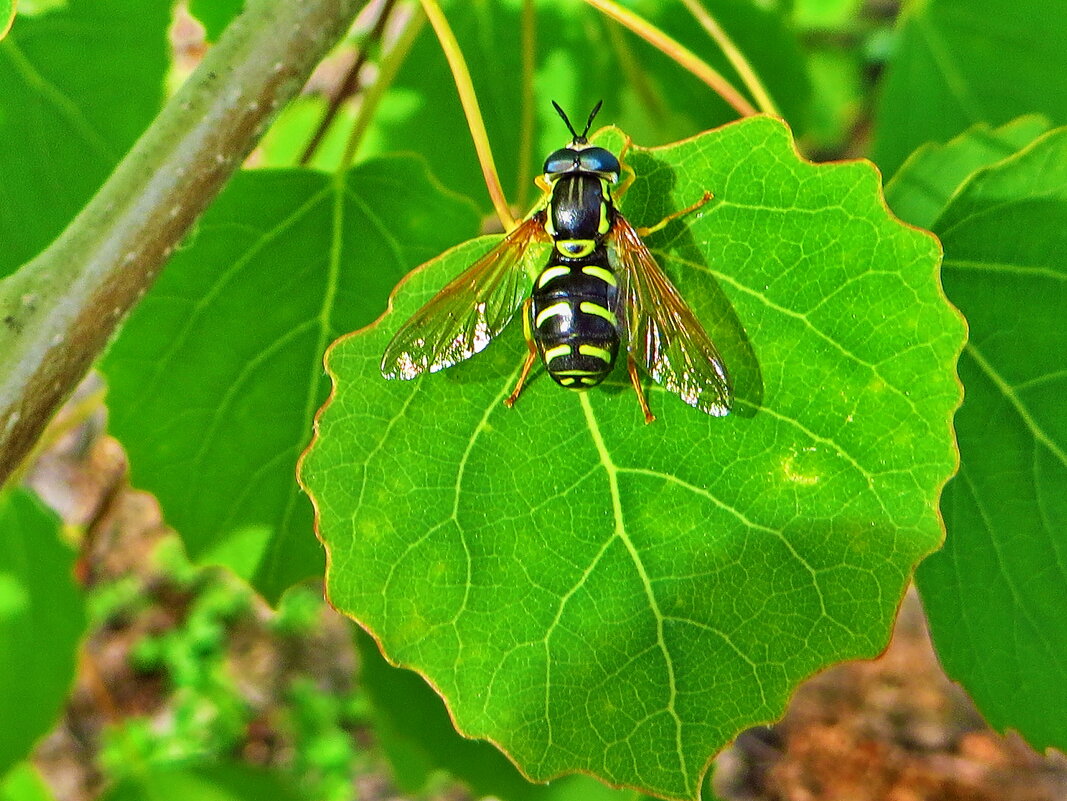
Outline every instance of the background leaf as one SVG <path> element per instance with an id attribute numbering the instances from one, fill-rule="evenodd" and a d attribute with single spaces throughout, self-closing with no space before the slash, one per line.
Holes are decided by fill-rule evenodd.
<path id="1" fill-rule="evenodd" d="M 901 17 L 899 40 L 886 77 L 879 106 L 873 158 L 887 176 L 893 173 L 912 150 L 928 141 L 945 141 L 977 123 L 999 125 L 1025 113 L 1043 113 L 1055 124 L 1067 124 L 1067 83 L 1063 79 L 1064 54 L 1067 50 L 1067 19 L 1060 0 L 926 0 L 907 4 Z"/>
<path id="2" fill-rule="evenodd" d="M 41 776 L 30 762 L 23 762 L 18 764 L 0 779 L 0 801 L 56 801 L 54 796 L 44 782 Z"/>
<path id="3" fill-rule="evenodd" d="M 1016 152 L 1049 130 L 1049 122 L 1041 116 L 1031 116 L 1018 119 L 995 130 L 984 124 L 972 128 L 947 144 L 928 143 L 914 152 L 886 186 L 886 198 L 893 211 L 903 219 L 919 227 L 931 228 L 954 194 L 974 172 L 995 163 Z"/>
<path id="4" fill-rule="evenodd" d="M 24 17 L 0 45 L 0 170 L 0 277 L 7 275 L 49 243 L 85 204 L 159 109 L 168 51 L 166 31 L 171 19 L 169 0 L 71 0 L 69 6 L 34 17 Z"/>
<path id="5" fill-rule="evenodd" d="M 14 21 L 16 13 L 16 0 L 0 0 L 0 40 L 6 37 Z"/>
<path id="6" fill-rule="evenodd" d="M 26 490 L 9 490 L 0 495 L 0 677 L 0 721 L 0 777 L 29 754 L 37 739 L 52 727 L 66 697 L 74 676 L 76 647 L 85 627 L 85 612 L 82 596 L 72 577 L 74 553 L 58 540 L 58 521 Z"/>
<path id="7" fill-rule="evenodd" d="M 228 24 L 243 11 L 244 0 L 190 0 L 188 7 L 189 13 L 201 22 L 205 29 L 206 38 L 208 42 L 216 42 Z"/>
<path id="8" fill-rule="evenodd" d="M 110 385 L 111 427 L 129 452 L 133 482 L 155 493 L 193 558 L 229 565 L 272 600 L 295 581 L 322 571 L 322 553 L 311 534 L 311 508 L 293 480 L 296 458 L 309 437 L 312 415 L 327 393 L 321 358 L 327 343 L 343 331 L 366 324 L 382 311 L 390 288 L 415 264 L 476 231 L 478 218 L 469 203 L 441 191 L 416 157 L 394 157 L 365 164 L 337 178 L 308 171 L 256 171 L 237 174 L 130 318 L 102 364 Z"/>
<path id="9" fill-rule="evenodd" d="M 785 126 L 768 118 L 753 118 L 663 149 L 628 154 L 639 176 L 622 208 L 638 224 L 651 223 L 711 188 L 714 203 L 648 239 L 720 346 L 737 385 L 737 414 L 713 420 L 654 388 L 649 398 L 659 422 L 646 427 L 624 378 L 579 398 L 536 376 L 514 411 L 503 408 L 524 351 L 516 325 L 471 362 L 412 383 L 382 381 L 377 370 L 382 350 L 399 323 L 495 238 L 465 243 L 413 275 L 393 299 L 393 310 L 375 326 L 338 341 L 327 358 L 336 389 L 302 469 L 329 553 L 328 586 L 332 603 L 371 630 L 391 660 L 424 673 L 445 698 L 461 731 L 496 742 L 537 781 L 577 770 L 668 797 L 694 797 L 709 757 L 743 727 L 778 717 L 794 684 L 830 662 L 879 652 L 914 562 L 939 544 L 938 491 L 956 464 L 949 419 L 960 398 L 953 366 L 965 331 L 939 291 L 935 240 L 888 217 L 873 168 L 863 163 L 817 166 L 800 161 Z"/>
<path id="10" fill-rule="evenodd" d="M 945 244 L 944 281 L 949 298 L 968 316 L 971 337 L 959 364 L 967 399 L 955 419 L 961 454 L 960 474 L 946 488 L 942 506 L 949 533 L 944 549 L 924 561 L 916 575 L 935 644 L 946 671 L 965 686 L 993 727 L 1018 729 L 1035 748 L 1067 746 L 1067 633 L 1061 623 L 1067 610 L 1067 562 L 1062 541 L 1067 525 L 1067 413 L 1063 401 L 1067 337 L 1061 324 L 1067 301 L 1067 238 L 1062 220 L 1067 219 L 1067 129 L 1059 129 L 969 177 L 941 210 L 933 227 Z M 914 209 L 929 218 L 930 195 L 912 201 L 908 197 L 950 175 L 963 176 L 965 163 L 976 168 L 990 163 L 989 153 L 1009 146 L 1003 133 L 979 129 L 943 148 L 929 150 L 903 167 L 896 192 L 902 215 Z M 1009 128 L 1017 134 L 1026 128 L 1021 122 Z"/>
<path id="11" fill-rule="evenodd" d="M 856 17 L 862 6 L 862 0 L 795 0 L 793 11 L 793 19 L 798 28 L 814 30 L 836 30 L 846 28 Z"/>

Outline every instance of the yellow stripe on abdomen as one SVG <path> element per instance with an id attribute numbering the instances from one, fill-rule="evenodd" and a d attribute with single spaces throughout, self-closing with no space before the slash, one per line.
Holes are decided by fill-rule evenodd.
<path id="1" fill-rule="evenodd" d="M 611 364 L 612 360 L 611 352 L 607 349 L 598 346 L 587 344 L 580 344 L 577 351 L 581 355 L 590 356 L 602 360 L 607 364 Z"/>
<path id="2" fill-rule="evenodd" d="M 600 279 L 609 285 L 613 287 L 617 286 L 617 282 L 613 273 L 608 269 L 595 265 L 587 265 L 582 267 L 582 272 L 587 275 Z"/>

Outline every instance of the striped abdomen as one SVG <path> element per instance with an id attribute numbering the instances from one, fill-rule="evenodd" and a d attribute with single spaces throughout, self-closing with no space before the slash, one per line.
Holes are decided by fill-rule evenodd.
<path id="1" fill-rule="evenodd" d="M 536 282 L 532 295 L 528 325 L 539 354 L 548 372 L 557 383 L 570 389 L 584 389 L 597 385 L 611 372 L 617 356 L 620 339 L 618 320 L 620 312 L 616 279 L 609 265 L 605 249 L 602 244 L 582 259 L 568 259 L 555 252 Z"/>

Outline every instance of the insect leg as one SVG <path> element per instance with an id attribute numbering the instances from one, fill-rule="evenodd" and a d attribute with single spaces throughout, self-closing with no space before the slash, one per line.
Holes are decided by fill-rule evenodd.
<path id="1" fill-rule="evenodd" d="M 628 354 L 628 370 L 631 382 L 635 390 L 644 415 L 646 424 L 652 423 L 656 419 L 650 410 L 637 370 L 637 366 L 632 354 Z"/>
<path id="2" fill-rule="evenodd" d="M 530 307 L 532 303 L 532 298 L 527 298 L 523 304 L 522 312 L 525 338 L 528 346 L 528 353 L 518 381 L 512 394 L 502 402 L 506 407 L 511 408 L 519 397 L 530 371 L 537 356 L 537 351 L 530 327 Z"/>
<path id="3" fill-rule="evenodd" d="M 685 208 L 668 215 L 656 224 L 650 227 L 640 227 L 635 229 L 640 236 L 643 237 L 660 230 L 673 220 L 686 215 L 696 210 L 705 204 L 713 198 L 713 192 L 705 191 L 701 199 L 689 206 Z"/>

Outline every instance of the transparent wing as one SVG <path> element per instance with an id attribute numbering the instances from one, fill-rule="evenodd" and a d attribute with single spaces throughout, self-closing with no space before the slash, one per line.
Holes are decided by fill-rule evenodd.
<path id="1" fill-rule="evenodd" d="M 387 347 L 380 368 L 384 377 L 391 379 L 411 379 L 425 372 L 435 372 L 467 359 L 484 349 L 506 326 L 530 290 L 531 280 L 525 269 L 528 258 L 541 249 L 530 246 L 549 240 L 543 226 L 543 211 L 526 220 L 496 246 L 448 284 L 401 327 Z"/>
<path id="2" fill-rule="evenodd" d="M 607 240 L 609 255 L 620 278 L 622 295 L 625 299 L 628 346 L 630 354 L 658 383 L 688 404 L 714 416 L 723 416 L 729 412 L 731 401 L 730 380 L 721 356 L 695 315 L 660 268 L 633 226 L 618 211 Z"/>

